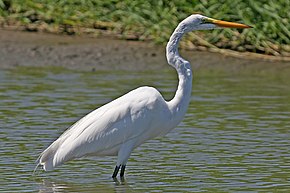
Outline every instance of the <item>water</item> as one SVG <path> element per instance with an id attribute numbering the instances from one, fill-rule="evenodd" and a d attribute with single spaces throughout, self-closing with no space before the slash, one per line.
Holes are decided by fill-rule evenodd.
<path id="1" fill-rule="evenodd" d="M 141 85 L 151 85 L 158 88 L 164 95 L 166 99 L 170 99 L 173 95 L 177 83 L 174 71 L 166 70 L 139 72 L 111 71 L 95 72 L 82 72 L 53 68 L 25 68 L 21 67 L 10 70 L 0 70 L 0 139 L 0 192 L 139 192 L 273 192 L 290 190 L 290 104 L 290 81 L 288 76 L 282 76 L 278 73 L 270 70 L 266 73 L 240 72 L 233 73 L 224 71 L 215 74 L 210 70 L 198 70 L 194 81 L 192 101 L 184 121 L 175 129 L 166 136 L 149 141 L 133 151 L 128 163 L 125 180 L 113 181 L 110 177 L 113 171 L 116 157 L 89 157 L 67 163 L 51 173 L 38 170 L 34 176 L 32 174 L 38 154 L 45 148 L 76 120 L 97 107 Z"/>

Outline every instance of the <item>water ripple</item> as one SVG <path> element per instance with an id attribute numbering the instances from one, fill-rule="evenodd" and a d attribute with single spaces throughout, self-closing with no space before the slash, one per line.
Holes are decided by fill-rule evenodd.
<path id="1" fill-rule="evenodd" d="M 168 71 L 147 73 L 103 72 L 92 73 L 65 71 L 59 71 L 14 69 L 0 72 L 0 97 L 1 101 L 0 122 L 0 131 L 1 143 L 0 156 L 1 192 L 28 192 L 32 191 L 47 192 L 154 192 L 233 192 L 286 191 L 290 189 L 290 137 L 289 133 L 290 123 L 290 88 L 283 85 L 286 81 L 278 79 L 274 81 L 266 77 L 249 78 L 225 76 L 221 77 L 206 76 L 194 84 L 192 101 L 184 121 L 174 130 L 164 137 L 152 140 L 135 149 L 128 163 L 126 180 L 113 181 L 110 177 L 116 160 L 115 156 L 102 158 L 90 157 L 72 161 L 51 172 L 37 171 L 37 176 L 32 176 L 32 172 L 35 166 L 35 161 L 42 150 L 46 147 L 76 120 L 97 107 L 140 85 L 146 80 L 146 84 L 158 87 L 167 99 L 172 97 L 177 80 L 168 78 L 173 76 Z"/>

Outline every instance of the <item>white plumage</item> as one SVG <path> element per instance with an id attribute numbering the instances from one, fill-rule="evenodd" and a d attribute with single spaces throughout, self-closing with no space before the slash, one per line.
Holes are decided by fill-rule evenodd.
<path id="1" fill-rule="evenodd" d="M 174 127 L 181 121 L 174 116 L 173 111 L 157 90 L 152 87 L 140 87 L 105 105 L 95 110 L 84 117 L 74 124 L 42 153 L 40 159 L 40 164 L 44 165 L 44 170 L 48 171 L 61 164 L 72 159 L 86 155 L 117 155 L 120 149 L 124 148 L 123 152 L 129 152 L 121 155 L 117 164 L 125 164 L 132 150 L 148 139 L 168 133 L 166 132 Z"/>
<path id="2" fill-rule="evenodd" d="M 183 34 L 192 30 L 211 29 L 219 26 L 226 27 L 231 27 L 248 28 L 246 25 L 216 20 L 200 15 L 191 15 L 180 23 L 171 36 L 166 48 L 166 55 L 169 64 L 175 68 L 178 74 L 179 80 L 178 88 L 174 97 L 171 101 L 165 101 L 159 92 L 154 87 L 140 87 L 93 111 L 74 124 L 46 149 L 40 154 L 39 163 L 46 171 L 51 170 L 65 162 L 80 157 L 90 155 L 100 156 L 113 155 L 118 155 L 117 163 L 112 177 L 115 178 L 121 166 L 121 171 L 120 176 L 124 176 L 125 167 L 132 150 L 146 141 L 155 137 L 165 134 L 178 125 L 185 115 L 191 97 L 192 77 L 191 64 L 178 55 L 178 44 Z"/>

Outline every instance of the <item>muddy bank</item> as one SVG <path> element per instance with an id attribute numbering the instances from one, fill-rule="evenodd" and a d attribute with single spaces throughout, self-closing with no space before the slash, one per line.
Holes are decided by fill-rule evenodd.
<path id="1" fill-rule="evenodd" d="M 165 47 L 159 46 L 144 42 L 118 40 L 106 37 L 100 38 L 60 35 L 15 31 L 0 30 L 0 68 L 12 68 L 16 66 L 34 66 L 38 67 L 45 66 L 58 66 L 71 69 L 90 70 L 108 70 L 112 69 L 133 70 L 146 70 L 167 68 L 165 53 Z M 247 68 L 263 69 L 268 68 L 282 69 L 289 68 L 288 62 L 273 62 L 259 59 L 257 60 L 249 60 L 245 57 L 244 59 L 227 56 L 221 54 L 204 52 L 188 51 L 183 51 L 180 53 L 191 62 L 194 68 L 214 68 L 219 67 L 231 70 L 238 70 L 242 67 Z"/>

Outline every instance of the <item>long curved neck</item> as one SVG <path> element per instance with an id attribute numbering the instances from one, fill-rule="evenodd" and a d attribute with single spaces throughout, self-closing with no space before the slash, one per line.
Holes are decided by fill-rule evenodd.
<path id="1" fill-rule="evenodd" d="M 171 36 L 167 45 L 166 50 L 166 54 L 168 63 L 175 68 L 178 74 L 179 82 L 177 90 L 174 97 L 171 101 L 168 102 L 168 106 L 172 114 L 172 121 L 176 123 L 176 125 L 182 120 L 185 114 L 190 101 L 191 96 L 192 82 L 192 72 L 190 63 L 181 57 L 178 52 L 178 48 L 179 42 L 181 38 L 185 32 L 183 23 L 180 23 Z"/>

